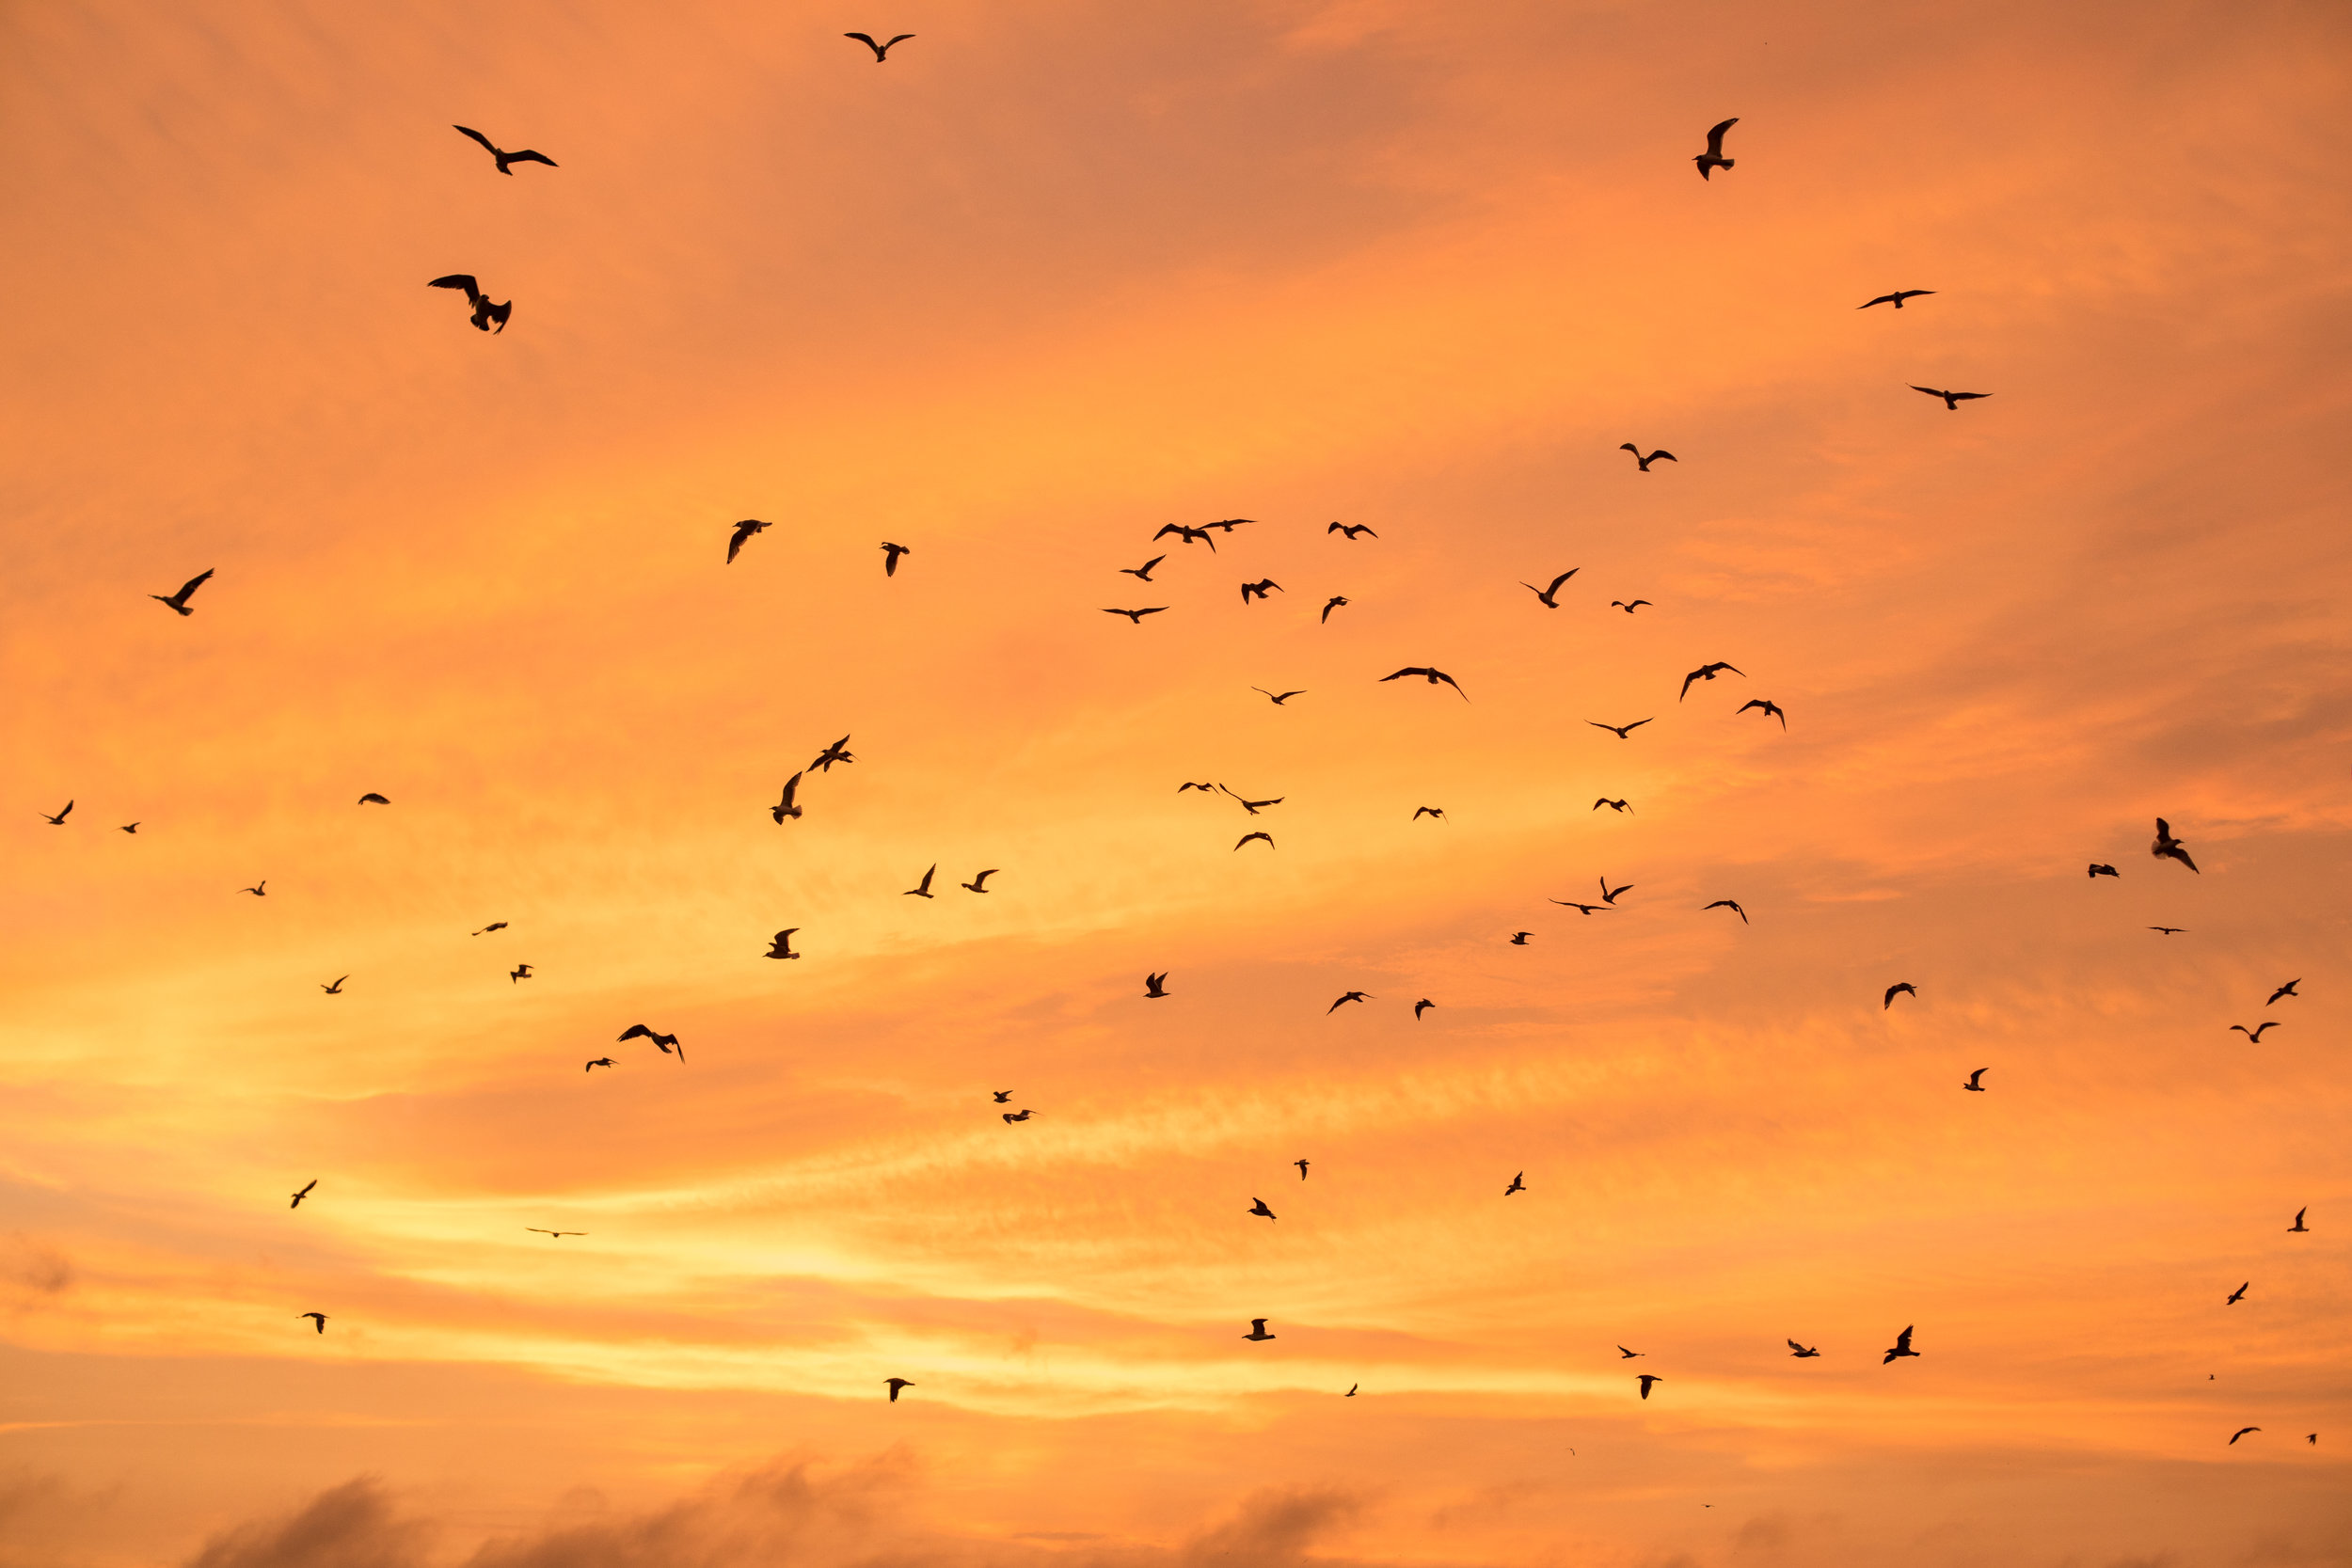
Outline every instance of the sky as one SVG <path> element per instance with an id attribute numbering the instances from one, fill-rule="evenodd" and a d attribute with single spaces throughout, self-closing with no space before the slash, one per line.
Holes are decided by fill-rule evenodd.
<path id="1" fill-rule="evenodd" d="M 24 1 L 0 8 L 7 570 L 1 577 L 0 1568 L 1279 1568 L 2316 1565 L 2352 1562 L 2352 1084 L 2344 1062 L 2352 798 L 2349 213 L 2337 154 L 2352 23 L 2326 4 L 1025 3 L 336 5 Z M 428 278 L 462 271 L 515 309 L 495 335 Z M 502 177 L 453 122 L 556 160 Z M 1731 168 L 1693 177 L 1708 126 L 1731 117 Z M 914 34 L 879 64 L 844 30 Z M 184 618 L 152 602 L 209 569 Z M 2149 852 L 2161 816 L 2196 868 Z"/>

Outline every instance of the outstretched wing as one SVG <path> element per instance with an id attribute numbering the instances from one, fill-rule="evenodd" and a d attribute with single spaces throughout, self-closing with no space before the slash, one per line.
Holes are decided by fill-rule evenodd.
<path id="1" fill-rule="evenodd" d="M 214 575 L 214 569 L 207 570 L 184 583 L 172 597 L 183 602 Z"/>
<path id="2" fill-rule="evenodd" d="M 551 167 L 559 166 L 555 161 L 533 150 L 524 150 L 506 154 L 506 158 L 509 163 L 526 161 L 540 163 Z"/>
<path id="3" fill-rule="evenodd" d="M 1710 129 L 1708 135 L 1708 151 L 1710 156 L 1718 157 L 1722 156 L 1723 143 L 1725 133 L 1738 122 L 1738 116 L 1719 123 Z"/>
<path id="4" fill-rule="evenodd" d="M 882 46 L 884 50 L 894 46 L 898 42 L 911 39 L 916 35 L 909 34 L 897 35 Z"/>
<path id="5" fill-rule="evenodd" d="M 475 141 L 495 157 L 503 155 L 501 150 L 487 137 L 478 131 L 462 125 L 453 126 L 465 135 Z"/>
<path id="6" fill-rule="evenodd" d="M 1554 594 L 1581 568 L 1576 568 L 1559 575 L 1550 583 L 1547 593 Z"/>
<path id="7" fill-rule="evenodd" d="M 843 36 L 862 42 L 880 55 L 885 46 L 877 43 L 871 36 L 863 32 L 848 32 Z"/>
<path id="8" fill-rule="evenodd" d="M 1949 399 L 1962 401 L 1980 399 L 1993 395 L 1970 392 L 1951 392 L 1945 395 Z"/>
<path id="9" fill-rule="evenodd" d="M 447 275 L 429 281 L 427 286 L 461 290 L 465 293 L 469 302 L 479 303 L 481 296 L 476 278 L 471 275 Z"/>
<path id="10" fill-rule="evenodd" d="M 651 1038 L 653 1033 L 648 1026 L 638 1023 L 630 1026 L 617 1037 L 617 1042 L 625 1042 L 632 1038 L 641 1037 Z"/>
<path id="11" fill-rule="evenodd" d="M 1947 397 L 1947 393 L 1940 389 L 1913 384 L 1911 388 L 1924 393 L 1941 398 Z"/>

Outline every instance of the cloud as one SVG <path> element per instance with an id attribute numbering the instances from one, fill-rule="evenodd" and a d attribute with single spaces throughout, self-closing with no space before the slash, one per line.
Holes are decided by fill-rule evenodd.
<path id="1" fill-rule="evenodd" d="M 55 1246 L 22 1232 L 12 1232 L 0 1241 L 0 1280 L 31 1295 L 57 1295 L 70 1288 L 76 1277 L 71 1259 Z"/>
<path id="2" fill-rule="evenodd" d="M 186 1568 L 421 1568 L 431 1527 L 421 1521 L 398 1519 L 379 1481 L 363 1475 L 323 1493 L 285 1520 L 245 1523 L 211 1539 Z"/>
<path id="3" fill-rule="evenodd" d="M 1335 1489 L 1284 1489 L 1259 1491 L 1244 1500 L 1235 1518 L 1195 1536 L 1180 1555 L 1184 1563 L 1230 1565 L 1233 1568 L 1300 1562 L 1314 1541 L 1352 1517 L 1360 1505 L 1354 1495 Z"/>

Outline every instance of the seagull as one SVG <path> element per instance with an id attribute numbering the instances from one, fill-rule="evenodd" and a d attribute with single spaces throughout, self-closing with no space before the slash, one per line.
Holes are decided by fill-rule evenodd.
<path id="1" fill-rule="evenodd" d="M 299 1208 L 301 1201 L 318 1185 L 318 1179 L 314 1178 L 301 1189 L 292 1195 L 291 1210 Z"/>
<path id="2" fill-rule="evenodd" d="M 2265 1007 L 2283 998 L 2294 997 L 2300 1000 L 2296 988 L 2300 983 L 2299 977 L 2283 984 L 2274 990 L 2265 1003 Z"/>
<path id="3" fill-rule="evenodd" d="M 1343 534 L 1351 543 L 1361 535 L 1369 535 L 1376 539 L 1379 535 L 1368 525 L 1347 525 L 1333 521 L 1327 526 L 1327 533 L 1337 532 Z"/>
<path id="4" fill-rule="evenodd" d="M 1991 394 L 1969 392 L 1958 392 L 1914 385 L 1913 389 L 1943 399 L 1948 411 L 1956 411 L 1960 401 L 1988 398 Z"/>
<path id="5" fill-rule="evenodd" d="M 1612 608 L 1617 608 L 1631 616 L 1638 607 L 1653 604 L 1652 601 L 1638 598 L 1633 601 L 1612 601 Z"/>
<path id="6" fill-rule="evenodd" d="M 571 1231 L 532 1227 L 526 1227 L 527 1231 L 548 1235 L 552 1239 L 559 1239 L 564 1236 L 585 1236 L 587 1232 Z"/>
<path id="7" fill-rule="evenodd" d="M 2241 1024 L 2233 1024 L 2228 1027 L 2233 1031 L 2247 1034 L 2250 1043 L 2259 1043 L 2261 1037 L 2268 1028 L 2277 1026 L 2275 1021 L 2265 1021 L 2251 1030 Z"/>
<path id="8" fill-rule="evenodd" d="M 1352 1384 L 1350 1388 L 1343 1397 L 1356 1397 L 1359 1384 Z M 2315 1442 L 2315 1433 L 2312 1441 Z"/>
<path id="9" fill-rule="evenodd" d="M 185 618 L 193 613 L 187 602 L 193 593 L 215 574 L 215 569 L 208 569 L 196 577 L 189 579 L 171 595 L 148 595 L 159 602 L 164 603 L 181 616 Z"/>
<path id="10" fill-rule="evenodd" d="M 1549 901 L 1561 906 L 1574 909 L 1582 914 L 1589 915 L 1595 912 L 1610 912 L 1608 905 L 1592 905 L 1570 901 L 1553 899 Z"/>
<path id="11" fill-rule="evenodd" d="M 2092 879 L 2102 876 L 2120 879 L 2120 873 L 2114 865 L 2101 863 L 2091 863 L 2088 864 L 2087 877 Z"/>
<path id="12" fill-rule="evenodd" d="M 630 1026 L 617 1037 L 617 1042 L 624 1042 L 636 1037 L 643 1037 L 657 1045 L 664 1053 L 668 1053 L 675 1048 L 681 1063 L 683 1059 L 682 1048 L 675 1034 L 660 1034 L 642 1022 Z"/>
<path id="13" fill-rule="evenodd" d="M 1416 1002 L 1413 1007 L 1413 1012 L 1417 1022 L 1424 1010 L 1435 1006 L 1437 1005 L 1432 1000 L 1424 998 Z"/>
<path id="14" fill-rule="evenodd" d="M 2233 1446 L 2245 1435 L 2261 1432 L 2263 1429 L 2257 1426 L 2249 1426 L 2239 1430 L 2232 1435 L 2226 1446 Z"/>
<path id="15" fill-rule="evenodd" d="M 935 862 L 924 874 L 916 889 L 905 890 L 902 895 L 920 896 L 928 899 L 933 896 L 930 890 L 931 882 L 936 871 Z"/>
<path id="16" fill-rule="evenodd" d="M 1654 717 L 1620 726 L 1597 721 L 1586 721 L 1590 727 L 1598 727 L 1611 732 L 1622 740 L 1629 738 L 1629 731 L 1654 721 Z"/>
<path id="17" fill-rule="evenodd" d="M 1241 804 L 1250 816 L 1259 815 L 1259 808 L 1281 802 L 1286 798 L 1275 798 L 1267 800 L 1248 800 L 1220 784 L 1218 788 Z"/>
<path id="18" fill-rule="evenodd" d="M 1339 997 L 1327 1010 L 1327 1016 L 1335 1011 L 1339 1006 L 1353 1003 L 1360 1004 L 1368 1000 L 1368 994 L 1359 990 L 1350 990 Z"/>
<path id="19" fill-rule="evenodd" d="M 297 1317 L 313 1321 L 316 1331 L 320 1336 L 324 1334 L 325 1323 L 327 1320 L 327 1315 L 321 1312 L 312 1312 L 297 1313 Z"/>
<path id="20" fill-rule="evenodd" d="M 379 793 L 371 791 L 359 798 L 356 804 L 374 803 L 387 805 L 390 803 L 388 798 Z"/>
<path id="21" fill-rule="evenodd" d="M 1538 589 L 1533 584 L 1522 581 L 1521 586 L 1528 588 L 1547 609 L 1553 610 L 1559 608 L 1556 595 L 1561 587 L 1581 568 L 1573 568 L 1553 578 L 1548 588 Z"/>
<path id="22" fill-rule="evenodd" d="M 771 527 L 770 523 L 756 519 L 743 519 L 735 524 L 728 544 L 726 555 L 726 563 L 732 563 L 744 544 L 754 536 Z"/>
<path id="23" fill-rule="evenodd" d="M 1165 989 L 1165 981 L 1168 976 L 1168 972 L 1147 973 L 1145 999 L 1165 999 L 1168 994 Z"/>
<path id="24" fill-rule="evenodd" d="M 898 1377 L 892 1377 L 885 1380 L 889 1402 L 897 1402 L 901 1389 L 914 1386 L 912 1381 Z"/>
<path id="25" fill-rule="evenodd" d="M 1628 451 L 1635 455 L 1640 471 L 1646 473 L 1654 462 L 1661 460 L 1679 463 L 1676 455 L 1662 449 L 1654 450 L 1645 457 L 1636 444 L 1629 442 L 1621 444 L 1620 450 Z"/>
<path id="26" fill-rule="evenodd" d="M 1302 690 L 1289 690 L 1277 694 L 1264 689 L 1252 686 L 1252 689 L 1269 697 L 1270 702 L 1277 706 L 1282 705 L 1289 698 L 1306 693 Z"/>
<path id="27" fill-rule="evenodd" d="M 826 747 L 808 766 L 811 769 L 828 772 L 834 763 L 853 764 L 856 758 L 846 749 L 850 736 L 846 735 Z"/>
<path id="28" fill-rule="evenodd" d="M 1162 612 L 1169 607 L 1147 607 L 1134 610 L 1112 608 L 1104 608 L 1102 612 L 1122 615 L 1128 617 L 1133 625 L 1139 626 L 1142 618 L 1150 614 Z"/>
<path id="29" fill-rule="evenodd" d="M 1255 583 L 1245 582 L 1241 586 L 1242 598 L 1245 605 L 1254 596 L 1263 601 L 1271 591 L 1283 591 L 1280 585 L 1267 577 Z"/>
<path id="30" fill-rule="evenodd" d="M 879 546 L 885 555 L 885 578 L 895 577 L 896 568 L 900 557 L 912 553 L 911 547 L 886 541 Z"/>
<path id="31" fill-rule="evenodd" d="M 121 825 L 119 831 L 135 835 L 140 823 L 135 821 L 130 824 Z"/>
<path id="32" fill-rule="evenodd" d="M 960 884 L 964 890 L 978 894 L 984 894 L 989 891 L 984 884 L 989 877 L 995 874 L 999 868 L 990 868 L 978 872 L 972 881 Z"/>
<path id="33" fill-rule="evenodd" d="M 322 983 L 320 988 L 326 994 L 341 994 L 343 982 L 349 978 L 348 974 L 341 977 L 331 985 Z"/>
<path id="34" fill-rule="evenodd" d="M 789 938 L 800 928 L 794 927 L 778 931 L 772 940 L 771 950 L 764 956 L 772 959 L 797 959 L 803 956 L 790 951 Z"/>
<path id="35" fill-rule="evenodd" d="M 1152 536 L 1155 540 L 1172 533 L 1178 536 L 1182 544 L 1188 545 L 1195 542 L 1207 543 L 1214 553 L 1216 549 L 1215 541 L 1206 528 L 1193 528 L 1173 524 L 1167 524 Z"/>
<path id="36" fill-rule="evenodd" d="M 532 965 L 528 963 L 518 963 L 516 969 L 510 972 L 510 984 L 516 982 L 521 978 L 534 977 Z"/>
<path id="37" fill-rule="evenodd" d="M 1937 291 L 1916 290 L 1899 290 L 1872 299 L 1856 309 L 1863 310 L 1881 304 L 1891 304 L 1899 310 L 1902 309 L 1906 299 L 1932 294 Z"/>
<path id="38" fill-rule="evenodd" d="M 264 879 L 253 886 L 240 889 L 239 891 L 258 896 L 266 896 L 265 889 L 266 879 Z"/>
<path id="39" fill-rule="evenodd" d="M 1005 1090 L 992 1091 L 993 1102 L 1001 1104 L 1008 1103 L 1013 1091 Z"/>
<path id="40" fill-rule="evenodd" d="M 1515 1175 L 1511 1181 L 1504 1191 L 1503 1196 L 1507 1196 L 1526 1190 L 1523 1180 L 1524 1172 L 1520 1171 Z"/>
<path id="41" fill-rule="evenodd" d="M 1981 1068 L 1972 1071 L 1968 1081 L 1962 1086 L 1966 1090 L 1974 1092 L 1985 1092 L 1979 1079 L 1988 1069 Z"/>
<path id="42" fill-rule="evenodd" d="M 1718 661 L 1705 665 L 1686 675 L 1677 701 L 1687 694 L 1689 686 L 1698 680 L 1711 681 L 1717 678 L 1718 673 L 1724 671 L 1744 676 L 1744 673 L 1726 663 Z"/>
<path id="43" fill-rule="evenodd" d="M 2174 927 L 2160 926 L 2153 926 L 2148 928 L 2160 934 L 2168 935 L 2174 934 L 2185 934 L 2186 928 Z"/>
<path id="44" fill-rule="evenodd" d="M 1707 150 L 1693 159 L 1703 179 L 1708 178 L 1713 167 L 1732 168 L 1735 161 L 1722 155 L 1723 139 L 1726 132 L 1738 122 L 1738 116 L 1717 123 L 1708 134 Z"/>
<path id="45" fill-rule="evenodd" d="M 2304 1217 L 2307 1212 L 2307 1208 L 2297 1210 L 2294 1224 L 2287 1227 L 2289 1233 L 2303 1233 L 2308 1231 L 2308 1227 L 2304 1223 Z"/>
<path id="46" fill-rule="evenodd" d="M 1591 809 L 1597 810 L 1606 805 L 1619 814 L 1625 814 L 1630 811 L 1629 801 L 1622 798 L 1613 800 L 1604 798 L 1596 800 Z"/>
<path id="47" fill-rule="evenodd" d="M 1121 574 L 1136 576 L 1140 580 L 1147 582 L 1151 581 L 1151 572 L 1168 557 L 1163 554 L 1152 558 L 1138 568 L 1121 568 L 1118 569 Z"/>
<path id="48" fill-rule="evenodd" d="M 558 166 L 553 160 L 535 150 L 524 150 L 510 152 L 500 148 L 479 131 L 460 125 L 453 125 L 454 129 L 478 143 L 493 155 L 499 174 L 512 176 L 510 165 L 516 162 L 535 162 L 550 167 Z"/>
<path id="49" fill-rule="evenodd" d="M 1266 1332 L 1265 1326 L 1267 1320 L 1263 1318 L 1251 1318 L 1252 1331 L 1241 1338 L 1251 1340 L 1270 1340 L 1279 1337 Z"/>
<path id="50" fill-rule="evenodd" d="M 2243 1298 L 2250 1285 L 2250 1281 L 2244 1283 L 2227 1298 L 2224 1305 L 2233 1305 Z"/>
<path id="51" fill-rule="evenodd" d="M 1406 667 L 1388 676 L 1379 678 L 1381 684 L 1407 676 L 1418 675 L 1424 677 L 1433 686 L 1441 682 L 1452 687 L 1468 702 L 1467 695 L 1450 675 L 1432 667 Z"/>
<path id="52" fill-rule="evenodd" d="M 1263 831 L 1247 833 L 1233 846 L 1236 851 L 1245 845 L 1253 840 L 1263 840 L 1272 848 L 1278 847 L 1270 834 Z"/>
<path id="53" fill-rule="evenodd" d="M 888 50 L 898 43 L 915 36 L 911 34 L 897 35 L 884 42 L 877 43 L 869 34 L 862 32 L 849 32 L 842 36 L 864 42 L 874 54 L 878 64 L 885 62 Z"/>
<path id="54" fill-rule="evenodd" d="M 1820 1354 L 1819 1349 L 1805 1347 L 1789 1338 L 1786 1342 L 1790 1346 L 1793 1358 L 1817 1358 Z"/>
<path id="55" fill-rule="evenodd" d="M 1915 999 L 1917 994 L 1915 988 L 1912 983 L 1904 982 L 1892 985 L 1886 989 L 1883 1002 L 1883 1010 L 1891 1008 L 1892 1002 L 1898 994 L 1908 993 Z"/>
<path id="56" fill-rule="evenodd" d="M 1749 923 L 1743 909 L 1736 900 L 1721 899 L 1703 906 L 1703 911 L 1716 908 L 1729 908 L 1741 918 L 1744 925 Z"/>
<path id="57" fill-rule="evenodd" d="M 1766 717 L 1778 717 L 1785 730 L 1787 726 L 1786 713 L 1776 703 L 1767 700 L 1752 700 L 1741 705 L 1736 712 L 1744 712 L 1750 709 L 1761 709 Z"/>
<path id="58" fill-rule="evenodd" d="M 1640 1386 L 1640 1396 L 1644 1401 L 1648 1398 L 1654 1383 L 1663 1380 L 1662 1376 L 1656 1374 L 1638 1374 L 1637 1381 Z"/>
<path id="59" fill-rule="evenodd" d="M 1018 1114 L 1007 1113 L 1003 1115 L 1002 1119 L 1009 1124 L 1027 1121 L 1034 1114 L 1032 1110 L 1025 1108 Z"/>
<path id="60" fill-rule="evenodd" d="M 1333 609 L 1347 606 L 1349 602 L 1346 597 L 1340 595 L 1333 595 L 1323 608 L 1318 624 L 1327 624 L 1328 615 Z"/>
<path id="61" fill-rule="evenodd" d="M 1278 1218 L 1262 1198 L 1253 1197 L 1253 1207 L 1247 1212 L 1254 1216 L 1262 1216 L 1273 1220 Z"/>
<path id="62" fill-rule="evenodd" d="M 1633 1358 L 1645 1355 L 1645 1353 L 1633 1352 L 1620 1344 L 1615 1347 L 1619 1350 L 1621 1358 Z"/>
<path id="63" fill-rule="evenodd" d="M 71 800 L 59 813 L 53 815 L 40 813 L 50 825 L 64 825 L 74 806 L 74 801 Z"/>
<path id="64" fill-rule="evenodd" d="M 1424 815 L 1441 821 L 1446 820 L 1443 808 L 1422 806 L 1417 808 L 1410 820 L 1418 820 Z"/>
<path id="65" fill-rule="evenodd" d="M 583 1071 L 585 1072 L 598 1067 L 612 1068 L 615 1065 L 612 1059 L 609 1057 L 601 1057 L 588 1061 L 584 1065 Z"/>
<path id="66" fill-rule="evenodd" d="M 1307 1180 L 1310 1164 L 1309 1160 L 1302 1158 L 1292 1163 L 1300 1170 L 1302 1182 Z"/>
<path id="67" fill-rule="evenodd" d="M 471 324 L 485 333 L 494 330 L 490 324 L 497 323 L 495 330 L 501 333 L 511 315 L 512 301 L 494 305 L 478 287 L 476 278 L 471 275 L 447 275 L 429 281 L 427 286 L 463 291 L 472 308 Z"/>
<path id="68" fill-rule="evenodd" d="M 1604 875 L 1599 880 L 1604 903 L 1613 906 L 1617 897 L 1625 892 L 1630 891 L 1631 884 L 1622 885 L 1613 891 L 1609 887 Z"/>
<path id="69" fill-rule="evenodd" d="M 1523 930 L 1511 933 L 1509 940 L 1511 944 L 1518 945 L 1526 945 L 1529 938 L 1534 933 Z"/>
<path id="70" fill-rule="evenodd" d="M 1914 1327 L 1908 1325 L 1897 1338 L 1896 1345 L 1884 1353 L 1882 1365 L 1890 1364 L 1898 1358 L 1919 1356 L 1919 1353 L 1910 1347 Z"/>
<path id="71" fill-rule="evenodd" d="M 779 803 L 770 809 L 776 824 L 781 825 L 788 818 L 800 818 L 803 814 L 803 809 L 795 800 L 797 786 L 805 770 L 791 775 L 784 786 Z"/>

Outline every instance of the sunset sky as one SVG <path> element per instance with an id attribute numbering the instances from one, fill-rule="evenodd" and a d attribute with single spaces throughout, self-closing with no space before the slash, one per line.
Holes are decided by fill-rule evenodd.
<path id="1" fill-rule="evenodd" d="M 2352 221 L 2343 167 L 2352 19 L 2340 6 L 1123 0 L 405 4 L 18 0 L 0 8 L 7 571 L 1 578 L 0 1568 L 2191 1568 L 2352 1563 Z M 783 782 L 843 734 L 856 760 L 801 780 L 801 819 L 771 819 Z M 502 334 L 474 332 L 448 272 L 515 306 Z M 503 177 L 453 122 L 555 159 Z M 1708 125 L 1733 116 L 1730 170 L 1694 177 Z M 880 64 L 844 30 L 915 34 Z M 183 619 L 150 599 L 211 568 Z M 1212 548 L 1155 531 L 1238 517 Z M 2163 816 L 2199 869 L 2149 854 Z M 1993 393 L 1950 411 L 1912 384 Z"/>

